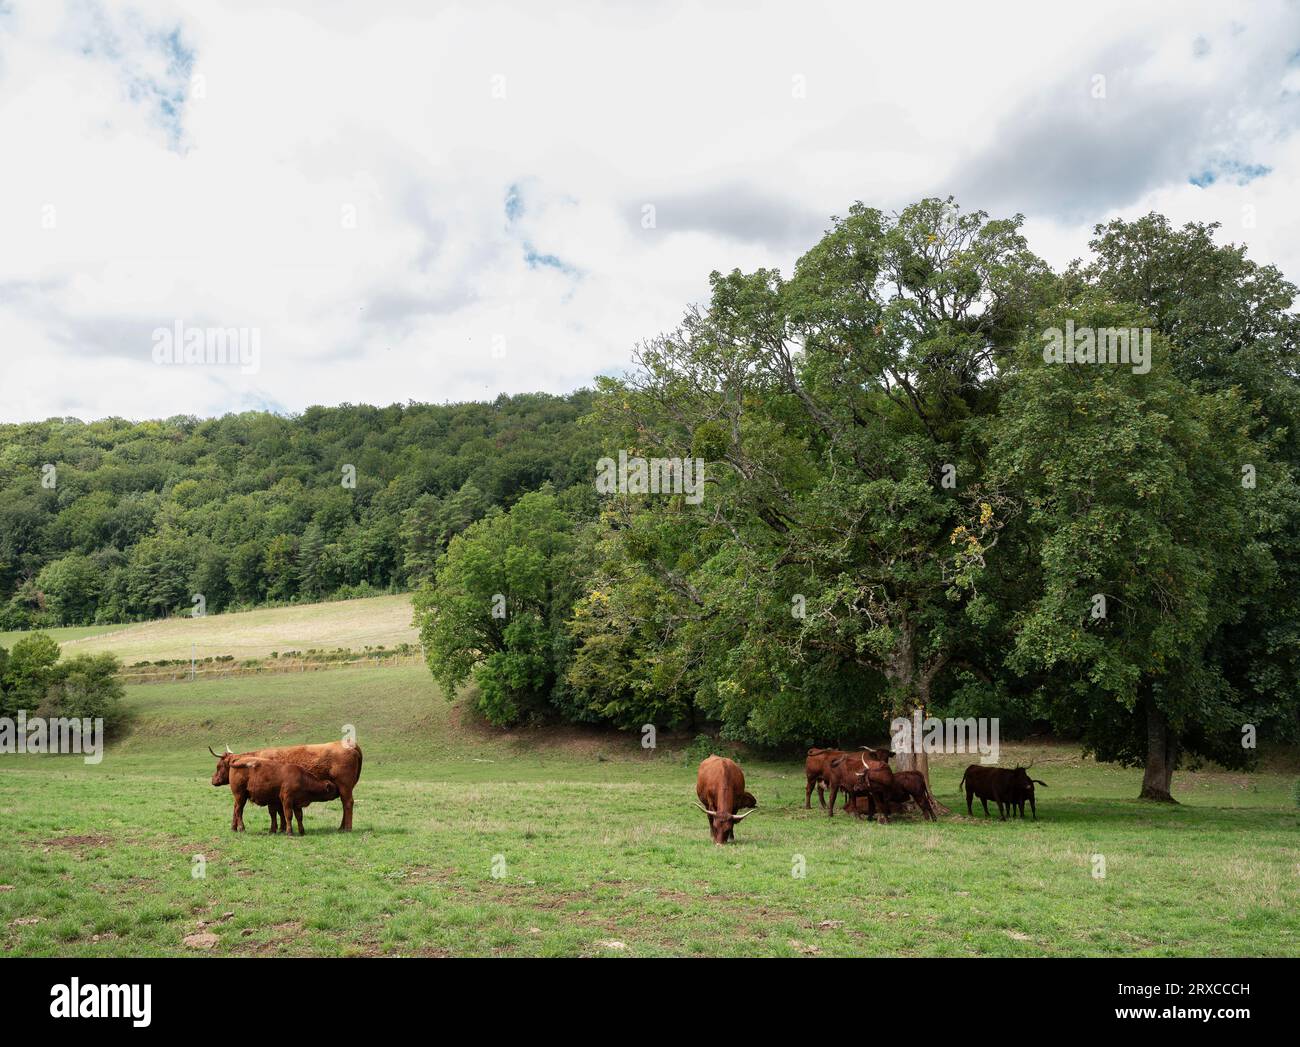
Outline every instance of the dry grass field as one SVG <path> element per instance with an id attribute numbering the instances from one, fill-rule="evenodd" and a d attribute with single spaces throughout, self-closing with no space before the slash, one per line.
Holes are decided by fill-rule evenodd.
<path id="1" fill-rule="evenodd" d="M 408 593 L 344 601 L 296 605 L 195 618 L 181 617 L 117 627 L 91 635 L 63 637 L 52 631 L 61 642 L 66 655 L 112 651 L 128 666 L 139 662 L 190 658 L 192 648 L 198 658 L 230 655 L 237 659 L 262 658 L 291 651 L 347 649 L 353 650 L 418 642 L 418 633 L 412 626 L 411 600 Z"/>

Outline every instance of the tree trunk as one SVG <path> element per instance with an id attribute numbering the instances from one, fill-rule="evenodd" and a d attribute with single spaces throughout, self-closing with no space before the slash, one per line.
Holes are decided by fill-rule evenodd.
<path id="1" fill-rule="evenodd" d="M 928 754 L 921 744 L 921 735 L 913 734 L 913 744 L 914 752 L 904 751 L 897 753 L 895 757 L 895 771 L 919 771 L 924 778 L 931 803 L 937 815 L 950 814 L 951 810 L 936 798 L 930 785 Z M 928 705 L 928 694 L 923 693 L 919 702 L 913 709 L 897 715 L 912 715 L 915 724 L 915 713 L 919 713 L 922 722 L 926 718 Z M 919 689 L 923 692 L 929 690 L 923 684 Z"/>
<path id="2" fill-rule="evenodd" d="M 1159 802 L 1176 803 L 1170 792 L 1172 777 L 1177 757 L 1177 740 L 1170 728 L 1167 717 L 1149 698 L 1147 704 L 1147 725 L 1148 751 L 1140 798 Z"/>
<path id="3" fill-rule="evenodd" d="M 914 627 L 904 619 L 901 626 L 898 644 L 884 674 L 901 700 L 896 709 L 895 716 L 911 716 L 919 711 L 922 722 L 927 713 L 932 672 L 917 673 Z M 922 738 L 916 734 L 912 739 L 912 751 L 901 751 L 895 754 L 894 769 L 901 771 L 919 771 L 923 777 L 936 814 L 950 814 L 951 810 L 938 801 L 930 787 L 928 755 L 921 744 Z"/>

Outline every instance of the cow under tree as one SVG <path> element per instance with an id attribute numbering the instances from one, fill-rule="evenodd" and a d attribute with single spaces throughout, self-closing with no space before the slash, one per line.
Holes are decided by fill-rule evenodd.
<path id="1" fill-rule="evenodd" d="M 973 816 L 973 798 L 980 798 L 986 817 L 990 816 L 987 802 L 992 799 L 997 803 L 1001 821 L 1005 819 L 1018 803 L 1023 817 L 1023 801 L 1030 798 L 1035 821 L 1037 812 L 1032 800 L 1035 782 L 1046 787 L 1046 783 L 1030 778 L 1025 767 L 1006 768 L 971 764 L 966 770 L 959 784 L 959 790 L 964 786 L 969 814 Z"/>
<path id="2" fill-rule="evenodd" d="M 892 771 L 893 784 L 887 798 L 889 802 L 900 806 L 910 801 L 914 802 L 927 821 L 938 821 L 926 781 L 920 773 L 915 771 Z M 875 798 L 869 790 L 864 789 L 855 794 L 854 813 L 860 817 L 865 816 L 870 818 L 875 810 Z M 861 805 L 858 796 L 866 797 L 868 803 L 865 811 Z M 867 773 L 865 769 L 858 774 L 865 783 Z"/>
<path id="3" fill-rule="evenodd" d="M 893 774 L 887 761 L 880 759 L 876 750 L 864 750 L 860 752 L 845 754 L 832 760 L 828 766 L 828 771 L 831 793 L 829 804 L 828 817 L 833 817 L 835 801 L 840 789 L 846 792 L 846 809 L 852 797 L 856 808 L 856 797 L 862 795 L 870 796 L 869 811 L 879 807 L 881 822 L 888 823 L 889 797 L 893 790 Z"/>
<path id="4" fill-rule="evenodd" d="M 821 808 L 826 808 L 825 790 L 830 784 L 830 764 L 837 758 L 862 752 L 867 753 L 870 758 L 887 762 L 892 754 L 888 748 L 874 748 L 863 746 L 856 750 L 845 750 L 830 748 L 812 748 L 807 751 L 805 764 L 806 784 L 805 809 L 811 809 L 810 799 L 813 788 L 817 788 Z M 846 792 L 844 807 L 848 806 L 852 793 Z"/>
<path id="5" fill-rule="evenodd" d="M 697 774 L 697 805 L 709 818 L 711 836 L 715 844 L 721 845 L 734 840 L 734 824 L 748 816 L 758 806 L 755 798 L 745 790 L 744 775 L 737 763 L 728 758 L 711 755 L 701 762 Z"/>
<path id="6" fill-rule="evenodd" d="M 334 782 L 344 809 L 339 831 L 352 831 L 353 793 L 359 779 L 362 767 L 362 753 L 358 745 L 350 741 L 335 742 L 259 749 L 237 754 L 231 752 L 228 745 L 224 754 L 211 753 L 220 761 L 228 762 L 243 758 L 256 758 L 294 764 L 318 778 Z"/>

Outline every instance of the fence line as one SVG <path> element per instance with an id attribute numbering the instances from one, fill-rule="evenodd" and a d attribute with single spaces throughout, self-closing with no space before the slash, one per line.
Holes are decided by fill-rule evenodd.
<path id="1" fill-rule="evenodd" d="M 358 666 L 377 668 L 405 664 L 422 664 L 424 658 L 418 653 L 398 654 L 340 660 L 269 659 L 254 666 L 231 665 L 197 668 L 192 672 L 188 667 L 181 665 L 163 667 L 153 670 L 124 670 L 116 676 L 125 683 L 141 684 L 192 681 L 202 677 L 221 679 L 232 677 L 311 672 Z"/>

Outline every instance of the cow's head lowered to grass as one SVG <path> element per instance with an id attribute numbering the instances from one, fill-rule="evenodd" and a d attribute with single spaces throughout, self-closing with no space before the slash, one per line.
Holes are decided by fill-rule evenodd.
<path id="1" fill-rule="evenodd" d="M 734 825 L 749 815 L 753 813 L 753 809 L 743 811 L 743 813 L 735 813 L 721 812 L 710 810 L 697 802 L 696 806 L 709 815 L 712 839 L 715 844 L 723 844 L 734 839 Z"/>
<path id="2" fill-rule="evenodd" d="M 734 825 L 752 813 L 758 804 L 753 795 L 744 790 L 744 774 L 735 762 L 727 758 L 712 755 L 702 761 L 697 777 L 697 807 L 708 815 L 712 840 L 716 844 L 723 844 L 734 839 Z"/>

